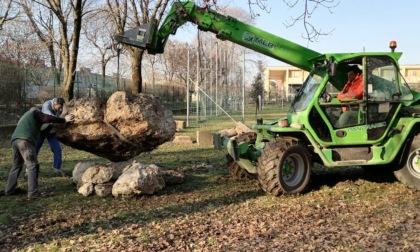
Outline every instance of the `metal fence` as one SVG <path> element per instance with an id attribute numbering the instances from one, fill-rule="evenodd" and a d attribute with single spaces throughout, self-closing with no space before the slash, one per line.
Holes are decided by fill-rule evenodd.
<path id="1" fill-rule="evenodd" d="M 56 72 L 49 68 L 43 67 L 26 67 L 6 62 L 0 61 L 0 110 L 9 111 L 20 114 L 26 111 L 33 105 L 40 105 L 45 101 L 54 97 L 62 96 L 62 74 Z M 222 92 L 215 93 L 208 84 L 207 89 L 197 92 L 187 91 L 186 86 L 178 85 L 167 85 L 156 83 L 151 83 L 145 82 L 143 85 L 143 93 L 152 94 L 160 98 L 164 105 L 176 113 L 186 113 L 187 109 L 187 92 L 190 96 L 189 110 L 191 116 L 196 116 L 202 119 L 207 119 L 221 114 L 221 108 L 226 111 L 236 111 L 241 109 L 241 94 L 237 94 Z M 107 98 L 113 93 L 118 90 L 125 90 L 131 93 L 131 82 L 123 78 L 118 81 L 116 77 L 106 76 L 104 79 L 101 75 L 90 73 L 86 71 L 80 71 L 76 73 L 74 88 L 74 98 L 89 97 L 94 97 Z M 230 90 L 228 87 L 219 90 Z M 219 106 L 216 106 L 216 98 Z"/>
<path id="2" fill-rule="evenodd" d="M 26 111 L 30 106 L 41 104 L 45 101 L 54 97 L 62 96 L 62 74 L 56 72 L 51 69 L 44 67 L 38 68 L 32 67 L 30 68 L 0 61 L 0 108 L 10 108 L 19 109 Z M 131 83 L 126 79 L 122 78 L 118 81 L 116 77 L 107 76 L 103 78 L 101 75 L 87 72 L 80 71 L 76 73 L 74 88 L 74 98 L 89 97 L 94 97 L 107 98 L 113 93 L 118 90 L 124 90 L 131 93 Z M 143 93 L 152 94 L 159 97 L 166 106 L 170 109 L 179 109 L 186 108 L 186 86 L 155 84 L 153 85 L 146 83 L 143 86 Z"/>

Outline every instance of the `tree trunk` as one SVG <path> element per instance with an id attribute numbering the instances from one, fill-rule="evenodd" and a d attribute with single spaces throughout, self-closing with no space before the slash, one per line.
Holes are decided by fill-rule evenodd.
<path id="1" fill-rule="evenodd" d="M 74 98 L 74 88 L 75 74 L 72 74 L 69 70 L 69 68 L 65 67 L 64 70 L 63 90 L 63 98 L 67 101 L 69 101 Z"/>
<path id="2" fill-rule="evenodd" d="M 106 73 L 106 64 L 104 61 L 101 66 L 101 73 L 102 71 L 101 76 L 102 77 L 101 84 L 101 93 L 100 97 L 105 97 L 105 87 L 106 81 L 105 83 Z"/>
<path id="3" fill-rule="evenodd" d="M 131 57 L 132 75 L 132 92 L 133 94 L 138 93 L 142 93 L 142 82 L 141 63 L 142 59 L 144 51 L 144 50 L 136 48 L 132 51 Z"/>

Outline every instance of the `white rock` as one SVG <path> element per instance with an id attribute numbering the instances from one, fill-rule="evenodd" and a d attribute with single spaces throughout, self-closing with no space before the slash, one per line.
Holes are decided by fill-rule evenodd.
<path id="1" fill-rule="evenodd" d="M 94 186 L 94 190 L 97 195 L 101 197 L 105 197 L 106 196 L 111 195 L 112 192 L 113 182 L 107 182 L 109 183 L 99 184 L 98 184 Z"/>
<path id="2" fill-rule="evenodd" d="M 148 166 L 137 163 L 133 163 L 118 179 L 114 184 L 112 190 L 112 194 L 117 197 L 118 196 L 131 196 L 145 194 L 152 194 L 157 192 L 164 188 L 165 182 L 161 174 L 159 167 L 153 164 Z"/>
<path id="3" fill-rule="evenodd" d="M 82 176 L 85 171 L 90 167 L 94 166 L 96 163 L 92 161 L 87 161 L 89 162 L 80 162 L 76 164 L 72 172 L 72 179 L 74 183 L 80 186 L 83 184 L 82 180 Z"/>
<path id="4" fill-rule="evenodd" d="M 82 194 L 84 196 L 88 196 L 92 194 L 94 190 L 94 185 L 91 183 L 87 183 L 83 184 L 78 190 L 78 193 Z"/>
<path id="5" fill-rule="evenodd" d="M 83 173 L 82 178 L 82 182 L 85 183 L 102 184 L 111 181 L 111 180 L 113 176 L 113 170 L 112 168 L 105 165 L 102 165 L 98 164 L 91 167 L 90 167 Z"/>

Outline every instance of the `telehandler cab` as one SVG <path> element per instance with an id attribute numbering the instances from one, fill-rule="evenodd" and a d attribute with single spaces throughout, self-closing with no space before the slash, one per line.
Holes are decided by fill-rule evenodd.
<path id="1" fill-rule="evenodd" d="M 230 138 L 217 133 L 213 134 L 215 148 L 226 148 L 230 156 L 231 166 L 236 173 L 241 173 L 257 177 L 262 189 L 273 195 L 301 193 L 308 189 L 314 163 L 317 162 L 326 167 L 360 166 L 366 169 L 372 168 L 378 173 L 392 170 L 398 180 L 413 189 L 420 190 L 420 93 L 410 89 L 399 70 L 398 61 L 403 53 L 395 52 L 396 42 L 390 42 L 391 52 L 328 53 L 321 54 L 241 22 L 232 17 L 222 15 L 209 8 L 198 7 L 192 2 L 175 2 L 161 26 L 157 27 L 155 22 L 138 27 L 115 36 L 116 41 L 145 49 L 152 54 L 163 53 L 165 44 L 170 34 L 174 34 L 179 27 L 188 21 L 197 25 L 198 29 L 215 33 L 217 38 L 230 41 L 310 72 L 291 105 L 286 117 L 268 122 L 258 119 L 256 125 L 251 126 L 253 131 Z M 338 99 L 335 95 L 340 92 L 347 81 L 347 74 L 349 67 L 357 65 L 362 72 L 363 80 L 363 99 Z M 344 110 L 353 112 L 355 117 L 344 124 L 338 123 Z"/>

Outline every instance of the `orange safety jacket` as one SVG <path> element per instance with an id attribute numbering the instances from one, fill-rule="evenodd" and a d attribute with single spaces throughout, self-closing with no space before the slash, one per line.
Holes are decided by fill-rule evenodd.
<path id="1" fill-rule="evenodd" d="M 356 99 L 360 100 L 363 99 L 363 78 L 362 74 L 358 74 L 352 82 L 347 82 L 344 87 L 342 91 L 337 95 L 338 100 L 349 99 Z M 343 112 L 347 111 L 347 106 L 342 108 Z"/>
<path id="2" fill-rule="evenodd" d="M 338 94 L 337 98 L 340 100 L 345 99 L 357 99 L 361 100 L 363 97 L 363 78 L 362 74 L 358 74 L 352 82 L 347 82 L 344 87 L 342 91 Z"/>

